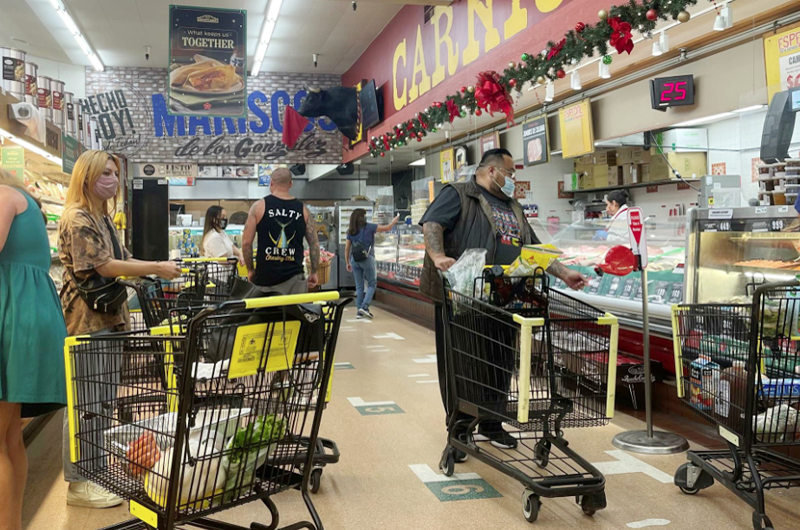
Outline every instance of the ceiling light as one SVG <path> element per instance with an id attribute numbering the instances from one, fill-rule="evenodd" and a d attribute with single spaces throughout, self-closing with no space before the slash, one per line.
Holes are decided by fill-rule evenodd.
<path id="1" fill-rule="evenodd" d="M 564 152 L 561 150 L 556 150 L 549 153 L 552 155 L 560 155 Z"/>
<path id="2" fill-rule="evenodd" d="M 573 90 L 578 91 L 582 89 L 582 87 L 579 74 L 577 70 L 576 70 L 572 72 L 570 86 Z"/>
<path id="3" fill-rule="evenodd" d="M 669 51 L 669 38 L 666 32 L 662 32 L 659 39 L 659 43 L 662 53 L 665 53 Z"/>
<path id="4" fill-rule="evenodd" d="M 283 0 L 270 0 L 265 19 L 259 37 L 259 41 L 251 70 L 251 76 L 258 76 L 270 41 L 275 28 L 277 19 L 283 2 Z"/>
<path id="5" fill-rule="evenodd" d="M 608 79 L 611 78 L 610 70 L 609 66 L 604 63 L 602 62 L 603 61 L 599 62 L 599 74 L 600 78 L 604 79 Z"/>
<path id="6" fill-rule="evenodd" d="M 74 38 L 83 52 L 87 57 L 96 71 L 104 71 L 104 65 L 81 32 L 71 15 L 67 11 L 65 6 L 58 0 L 50 0 L 51 5 L 56 9 L 57 13 L 62 20 L 67 29 Z"/>
<path id="7" fill-rule="evenodd" d="M 654 42 L 652 48 L 652 56 L 660 56 L 664 53 L 659 42 Z"/>
<path id="8" fill-rule="evenodd" d="M 426 160 L 424 157 L 410 163 L 409 162 L 409 166 L 425 166 L 426 164 Z"/>
<path id="9" fill-rule="evenodd" d="M 26 141 L 1 128 L 0 129 L 0 136 L 4 137 L 20 146 L 37 154 L 45 158 L 58 165 L 62 165 L 62 159 L 49 153 L 45 150 Z"/>
<path id="10" fill-rule="evenodd" d="M 713 26 L 713 30 L 716 31 L 722 31 L 726 29 L 727 29 L 725 18 L 720 14 L 718 14 L 715 19 L 714 25 Z"/>
<path id="11" fill-rule="evenodd" d="M 548 80 L 545 86 L 545 102 L 552 102 L 554 99 L 554 85 L 552 81 Z"/>
<path id="12" fill-rule="evenodd" d="M 757 105 L 750 106 L 735 110 L 732 112 L 739 114 L 752 112 L 762 110 L 768 106 L 763 104 L 759 104 Z"/>
<path id="13" fill-rule="evenodd" d="M 686 127 L 703 124 L 709 123 L 723 119 L 729 117 L 736 116 L 735 112 L 726 112 L 718 114 L 709 116 L 675 124 L 670 127 L 676 128 L 679 127 Z"/>

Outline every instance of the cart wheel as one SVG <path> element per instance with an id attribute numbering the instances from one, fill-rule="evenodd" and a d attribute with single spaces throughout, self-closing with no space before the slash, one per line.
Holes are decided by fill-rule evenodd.
<path id="1" fill-rule="evenodd" d="M 700 490 L 708 488 L 714 484 L 714 480 L 712 476 L 697 466 L 691 463 L 686 463 L 679 467 L 674 476 L 674 482 L 685 495 L 696 495 Z"/>
<path id="2" fill-rule="evenodd" d="M 536 444 L 534 448 L 534 460 L 540 468 L 546 468 L 549 462 L 550 450 L 551 445 L 549 441 L 543 440 L 539 440 Z"/>
<path id="3" fill-rule="evenodd" d="M 321 485 L 322 471 L 321 467 L 316 469 L 312 470 L 310 477 L 310 485 L 309 483 L 311 493 L 315 494 L 319 492 Z"/>
<path id="4" fill-rule="evenodd" d="M 580 495 L 576 497 L 576 501 L 581 507 L 584 514 L 588 516 L 592 516 L 599 510 L 606 508 L 607 504 L 606 496 L 604 491 L 600 491 L 602 492 L 585 495 Z"/>
<path id="5" fill-rule="evenodd" d="M 529 489 L 525 489 L 522 496 L 523 506 L 523 514 L 526 520 L 531 523 L 535 522 L 537 519 L 539 514 L 539 510 L 542 504 L 538 495 Z"/>
<path id="6" fill-rule="evenodd" d="M 450 477 L 454 474 L 455 468 L 455 449 L 449 446 L 445 451 L 445 453 L 440 464 L 440 468 L 446 477 Z"/>
<path id="7" fill-rule="evenodd" d="M 754 530 L 775 530 L 768 516 L 759 514 L 754 511 L 753 518 L 753 524 Z"/>

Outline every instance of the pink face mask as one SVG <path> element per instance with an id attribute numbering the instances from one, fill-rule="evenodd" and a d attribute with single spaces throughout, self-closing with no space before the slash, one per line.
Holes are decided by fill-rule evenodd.
<path id="1" fill-rule="evenodd" d="M 119 179 L 115 175 L 112 174 L 108 175 L 101 175 L 95 184 L 94 191 L 98 198 L 102 200 L 107 200 L 112 198 L 116 195 L 119 185 Z"/>

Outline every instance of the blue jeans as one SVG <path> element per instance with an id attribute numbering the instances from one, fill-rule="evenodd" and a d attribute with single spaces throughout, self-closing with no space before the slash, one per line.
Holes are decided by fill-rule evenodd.
<path id="1" fill-rule="evenodd" d="M 377 277 L 375 257 L 370 255 L 367 259 L 359 262 L 351 259 L 351 263 L 355 280 L 356 291 L 357 295 L 356 304 L 356 309 L 368 309 L 375 292 L 377 283 Z M 365 291 L 365 283 L 366 285 L 366 294 Z"/>

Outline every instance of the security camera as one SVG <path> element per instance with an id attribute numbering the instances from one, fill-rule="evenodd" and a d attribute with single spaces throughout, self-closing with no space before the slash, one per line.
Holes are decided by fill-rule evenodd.
<path id="1" fill-rule="evenodd" d="M 314 67 L 316 68 L 318 66 L 318 62 L 319 54 L 317 53 L 313 53 L 312 55 Z"/>
<path id="2" fill-rule="evenodd" d="M 353 11 L 356 11 L 357 9 L 357 2 L 354 0 L 352 2 L 352 7 Z"/>
<path id="3" fill-rule="evenodd" d="M 151 54 L 151 46 L 147 45 L 149 46 L 145 46 L 145 58 L 148 62 Z"/>

